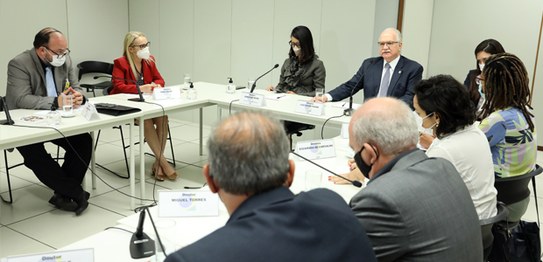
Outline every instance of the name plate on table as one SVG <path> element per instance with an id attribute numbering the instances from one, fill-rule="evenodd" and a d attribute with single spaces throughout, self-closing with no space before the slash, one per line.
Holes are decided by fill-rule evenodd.
<path id="1" fill-rule="evenodd" d="M 21 256 L 13 257 L 7 257 L 6 262 L 34 262 L 38 261 L 47 262 L 69 261 L 88 262 L 94 262 L 94 249 L 90 248 L 86 249 L 72 250 L 62 251 L 58 251 L 47 253 L 42 253 L 30 255 Z"/>
<path id="2" fill-rule="evenodd" d="M 98 119 L 100 118 L 97 111 L 95 105 L 92 103 L 88 102 L 81 106 L 81 113 L 84 117 L 86 119 L 90 121 L 91 120 Z"/>
<path id="3" fill-rule="evenodd" d="M 159 191 L 159 196 L 158 211 L 159 217 L 189 217 L 212 216 L 219 216 L 219 200 L 218 195 L 213 193 L 210 191 Z"/>
<path id="4" fill-rule="evenodd" d="M 324 140 L 306 141 L 298 142 L 296 146 L 296 152 L 306 158 L 313 160 L 317 159 L 332 158 L 336 156 L 336 154 L 333 140 L 329 139 Z"/>
<path id="5" fill-rule="evenodd" d="M 181 98 L 181 86 L 177 85 L 176 86 L 172 86 L 156 88 L 153 89 L 153 93 L 152 95 L 154 100 L 178 99 Z"/>
<path id="6" fill-rule="evenodd" d="M 258 107 L 264 107 L 265 105 L 265 96 L 261 94 L 251 93 L 247 92 L 243 92 L 240 100 L 240 104 Z"/>
<path id="7" fill-rule="evenodd" d="M 298 99 L 296 108 L 296 112 L 301 113 L 312 115 L 316 115 L 319 116 L 324 114 L 324 103 L 319 103 L 307 101 L 299 100 Z"/>

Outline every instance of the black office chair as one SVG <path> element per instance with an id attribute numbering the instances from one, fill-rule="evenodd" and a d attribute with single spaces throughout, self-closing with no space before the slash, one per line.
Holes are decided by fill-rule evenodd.
<path id="1" fill-rule="evenodd" d="M 506 220 L 508 214 L 508 210 L 504 203 L 498 201 L 497 206 L 497 214 L 493 217 L 485 219 L 480 220 L 480 222 L 483 244 L 483 249 L 484 261 L 487 261 L 488 256 L 489 256 L 492 249 L 494 238 L 492 231 L 492 226 L 496 223 Z"/>
<path id="2" fill-rule="evenodd" d="M 530 191 L 528 185 L 531 179 L 534 190 L 534 196 L 537 197 L 535 189 L 535 177 L 543 172 L 543 168 L 536 164 L 536 167 L 531 171 L 523 175 L 503 178 L 495 178 L 495 183 L 494 185 L 498 193 L 497 197 L 498 201 L 503 202 L 507 206 L 517 203 L 524 200 L 530 196 Z M 510 226 L 515 226 L 518 221 L 513 221 L 509 220 Z"/>
<path id="3" fill-rule="evenodd" d="M 4 202 L 8 204 L 12 204 L 13 202 L 12 190 L 11 186 L 10 175 L 10 170 L 20 166 L 24 165 L 24 162 L 19 163 L 14 165 L 9 166 L 7 154 L 13 152 L 15 148 L 10 148 L 8 149 L 3 150 L 4 154 L 4 160 L 6 172 L 7 181 L 8 189 L 9 200 L 5 199 L 2 195 L 0 195 L 0 199 Z M 57 162 L 62 159 L 63 159 L 60 155 L 60 146 L 57 146 L 56 158 L 55 159 Z"/>
<path id="4" fill-rule="evenodd" d="M 78 64 L 77 66 L 79 70 L 78 76 L 78 80 L 81 81 L 82 77 L 87 74 L 94 76 L 111 76 L 113 69 L 113 64 L 105 62 L 95 61 L 85 61 Z M 108 90 L 112 85 L 111 81 L 107 80 L 109 81 L 104 81 L 96 83 L 80 83 L 81 88 L 86 88 L 86 92 L 92 92 L 94 97 L 96 95 L 95 90 L 97 89 Z"/>
<path id="5" fill-rule="evenodd" d="M 294 135 L 298 136 L 298 137 L 302 136 L 302 131 L 309 130 L 311 130 L 315 128 L 315 127 L 316 126 L 303 123 L 288 121 L 285 120 L 283 123 L 284 125 L 285 131 L 289 139 L 290 145 L 291 150 L 294 150 L 292 144 L 293 144 L 292 137 Z"/>

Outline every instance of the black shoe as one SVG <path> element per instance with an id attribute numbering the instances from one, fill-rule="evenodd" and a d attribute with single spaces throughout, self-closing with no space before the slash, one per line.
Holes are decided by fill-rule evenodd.
<path id="1" fill-rule="evenodd" d="M 77 199 L 74 199 L 74 201 L 77 205 L 77 208 L 74 210 L 76 214 L 76 216 L 78 216 L 80 215 L 85 211 L 89 204 L 88 205 L 88 200 L 90 196 L 90 193 L 83 191 Z"/>
<path id="2" fill-rule="evenodd" d="M 57 208 L 66 211 L 74 211 L 77 209 L 78 205 L 68 197 L 63 196 L 57 193 L 55 193 L 50 199 L 48 202 L 53 205 Z"/>

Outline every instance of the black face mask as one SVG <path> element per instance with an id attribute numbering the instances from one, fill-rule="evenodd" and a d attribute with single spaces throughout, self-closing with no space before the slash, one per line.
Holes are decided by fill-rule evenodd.
<path id="1" fill-rule="evenodd" d="M 369 173 L 373 165 L 373 164 L 370 165 L 366 164 L 362 158 L 361 154 L 364 149 L 364 147 L 362 147 L 362 149 L 356 153 L 355 152 L 354 159 L 357 166 L 365 177 L 368 179 L 369 179 Z M 376 152 L 378 158 L 378 154 L 374 147 L 374 151 Z"/>

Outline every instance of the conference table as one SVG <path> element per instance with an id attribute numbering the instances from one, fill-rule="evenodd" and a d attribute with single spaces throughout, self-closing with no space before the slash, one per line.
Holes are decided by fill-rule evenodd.
<path id="1" fill-rule="evenodd" d="M 122 124 L 128 124 L 132 131 L 133 119 L 140 116 L 141 112 L 134 113 L 121 116 L 101 115 L 94 119 L 88 120 L 80 114 L 76 114 L 72 117 L 62 117 L 60 124 L 52 124 L 48 122 L 47 115 L 50 111 L 44 110 L 15 109 L 17 110 L 10 110 L 10 114 L 14 122 L 14 125 L 0 125 L 0 149 L 4 150 L 40 142 L 43 142 L 83 133 L 90 133 L 94 142 L 94 131 Z M 95 161 L 94 154 L 92 154 L 90 169 L 92 176 L 92 186 L 95 187 Z M 133 167 L 134 164 L 134 151 L 130 150 L 130 162 Z M 128 139 L 131 144 L 134 140 L 131 131 Z M 131 192 L 135 196 L 134 186 Z"/>
<path id="2" fill-rule="evenodd" d="M 252 106 L 241 103 L 240 99 L 247 90 L 239 90 L 232 94 L 226 93 L 226 85 L 215 84 L 204 82 L 197 82 L 193 84 L 197 92 L 197 98 L 190 100 L 186 98 L 186 91 L 175 98 L 163 99 L 155 99 L 150 95 L 144 95 L 145 102 L 136 102 L 127 100 L 138 97 L 134 94 L 120 94 L 98 97 L 89 99 L 94 103 L 104 103 L 117 104 L 141 109 L 141 113 L 137 117 L 141 122 L 147 119 L 173 113 L 195 109 L 199 109 L 199 151 L 201 156 L 203 151 L 203 123 L 204 119 L 203 107 L 218 106 L 217 118 L 222 119 L 222 110 L 259 110 L 268 112 L 274 116 L 284 120 L 298 121 L 311 124 L 321 125 L 326 122 L 330 125 L 339 127 L 349 122 L 350 117 L 343 116 L 343 110 L 344 102 L 336 102 L 323 104 L 324 108 L 324 114 L 320 115 L 305 114 L 296 112 L 296 108 L 298 101 L 309 101 L 309 97 L 292 94 L 283 94 L 277 95 L 272 92 L 263 90 L 255 90 L 255 93 L 264 96 L 266 101 L 266 105 L 259 107 Z M 139 125 L 139 136 L 140 182 L 145 180 L 144 146 L 143 125 Z M 166 87 L 178 92 L 182 90 L 181 85 Z M 135 178 L 131 174 L 130 178 L 131 192 L 133 192 Z M 145 184 L 141 182 L 140 197 L 145 195 Z M 135 207 L 132 198 L 130 208 Z M 131 163 L 130 170 L 135 170 Z"/>
<path id="3" fill-rule="evenodd" d="M 142 111 L 125 115 L 115 116 L 100 114 L 97 119 L 89 120 L 80 115 L 70 118 L 62 118 L 62 124 L 53 126 L 40 122 L 34 123 L 21 121 L 22 117 L 33 115 L 44 115 L 47 110 L 31 110 L 23 109 L 11 110 L 12 117 L 15 121 L 15 126 L 6 125 L 0 126 L 0 149 L 7 149 L 30 144 L 88 132 L 94 137 L 94 131 L 128 123 L 130 132 L 130 144 L 139 141 L 140 176 L 141 181 L 145 181 L 144 144 L 143 125 L 139 125 L 137 140 L 132 132 L 133 128 L 133 119 L 137 118 L 141 121 L 166 114 L 195 109 L 199 109 L 199 127 L 200 155 L 203 151 L 203 107 L 218 106 L 217 117 L 222 119 L 222 110 L 259 110 L 266 111 L 279 118 L 287 120 L 296 121 L 312 124 L 323 124 L 326 120 L 331 125 L 340 126 L 348 122 L 350 118 L 342 116 L 343 108 L 337 104 L 344 104 L 343 102 L 329 103 L 324 104 L 324 115 L 314 115 L 297 113 L 295 109 L 298 102 L 303 100 L 308 101 L 308 97 L 290 94 L 284 94 L 279 97 L 268 91 L 255 89 L 255 93 L 266 96 L 266 105 L 261 107 L 248 106 L 239 102 L 240 98 L 248 91 L 240 89 L 233 94 L 226 93 L 226 85 L 222 85 L 197 81 L 194 85 L 198 93 L 197 98 L 192 100 L 187 99 L 185 94 L 180 94 L 179 98 L 157 100 L 150 96 L 145 96 L 146 102 L 140 102 L 128 101 L 128 99 L 137 97 L 137 95 L 125 94 L 120 94 L 90 98 L 91 103 L 109 103 L 138 108 Z M 131 145 L 129 166 L 130 178 L 130 191 L 132 196 L 136 196 L 135 187 L 135 167 L 134 152 Z M 139 196 L 145 196 L 145 184 L 142 182 Z M 91 162 L 91 173 L 94 174 L 94 153 Z M 130 198 L 130 209 L 135 208 L 135 200 Z M 170 86 L 175 90 L 183 90 L 178 86 Z M 93 174 L 92 179 L 92 186 L 95 187 L 95 178 Z"/>
<path id="4" fill-rule="evenodd" d="M 256 110 L 265 111 L 278 118 L 318 125 L 328 124 L 338 127 L 344 126 L 351 118 L 343 116 L 344 102 L 327 103 L 323 105 L 324 113 L 319 115 L 300 113 L 297 107 L 301 101 L 309 101 L 308 97 L 291 94 L 277 94 L 263 90 L 255 90 L 256 94 L 265 98 L 265 105 L 254 107 L 240 102 L 246 94 L 247 90 L 239 90 L 232 94 L 226 93 L 226 85 L 221 85 L 197 81 L 194 86 L 198 93 L 197 98 L 189 100 L 183 92 L 177 98 L 163 99 L 155 99 L 151 96 L 145 96 L 145 102 L 136 102 L 127 100 L 138 95 L 121 94 L 90 98 L 91 103 L 107 103 L 139 108 L 139 112 L 118 116 L 99 114 L 99 119 L 87 120 L 80 115 L 70 118 L 63 118 L 61 124 L 53 128 L 31 128 L 19 126 L 17 119 L 36 112 L 32 110 L 12 110 L 13 118 L 17 121 L 15 126 L 0 126 L 0 149 L 5 149 L 81 133 L 90 132 L 94 135 L 93 131 L 125 124 L 130 125 L 130 144 L 133 145 L 135 136 L 132 131 L 134 119 L 144 120 L 171 113 L 195 109 L 199 109 L 199 126 L 200 154 L 202 154 L 203 136 L 203 107 L 218 106 L 217 115 L 219 119 L 223 117 L 223 111 Z M 229 216 L 221 203 L 218 216 L 206 217 L 163 218 L 157 216 L 156 208 L 151 208 L 151 214 L 165 243 L 168 253 L 192 243 L 225 224 Z M 117 229 L 109 229 L 62 248 L 62 250 L 68 250 L 93 247 L 96 261 L 130 261 L 128 246 L 131 234 Z M 320 187 L 328 188 L 338 193 L 347 201 L 361 189 L 348 185 L 336 185 L 328 181 L 329 173 L 291 154 L 296 164 L 295 179 L 290 189 L 296 194 L 307 189 L 304 183 L 307 172 L 320 172 Z M 315 161 L 337 173 L 344 173 L 348 172 L 347 159 L 352 156 L 344 133 L 343 135 L 334 139 L 336 146 L 337 157 Z M 137 140 L 139 144 L 140 170 L 141 181 L 145 181 L 143 125 L 139 125 Z M 135 214 L 118 221 L 118 227 L 134 232 L 139 215 Z M 135 164 L 133 146 L 130 146 L 130 185 L 131 195 L 135 197 Z M 146 223 L 144 231 L 154 235 L 149 223 Z M 142 184 L 139 196 L 145 196 L 145 186 Z M 183 90 L 178 86 L 171 86 L 171 90 Z M 134 198 L 130 199 L 130 207 L 134 209 Z M 94 154 L 91 167 L 94 173 Z M 208 190 L 206 187 L 199 190 Z"/>

